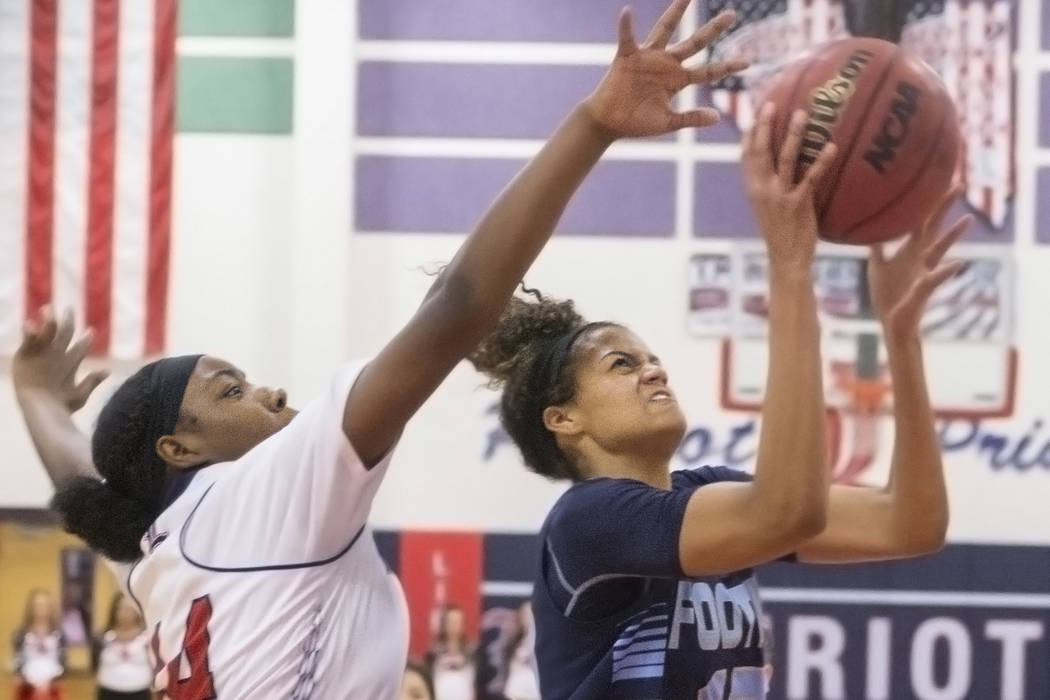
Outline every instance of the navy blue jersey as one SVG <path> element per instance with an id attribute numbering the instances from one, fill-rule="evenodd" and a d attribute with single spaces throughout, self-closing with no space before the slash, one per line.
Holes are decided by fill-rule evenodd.
<path id="1" fill-rule="evenodd" d="M 765 697 L 759 598 L 751 569 L 720 576 L 690 578 L 681 571 L 679 537 L 687 502 L 695 489 L 714 482 L 750 480 L 749 475 L 723 467 L 707 467 L 672 473 L 672 489 L 662 490 L 632 479 L 595 478 L 574 485 L 556 503 L 543 525 L 541 565 L 535 579 L 533 602 L 537 636 L 535 648 L 544 700 L 620 699 L 625 700 L 749 700 Z"/>

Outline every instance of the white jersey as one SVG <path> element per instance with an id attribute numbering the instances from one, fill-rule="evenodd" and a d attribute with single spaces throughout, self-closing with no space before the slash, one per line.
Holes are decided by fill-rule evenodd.
<path id="1" fill-rule="evenodd" d="M 143 540 L 143 556 L 128 572 L 128 591 L 143 609 L 157 663 L 155 685 L 175 700 L 291 699 L 296 700 L 384 699 L 397 697 L 408 647 L 408 616 L 403 590 L 380 556 L 366 522 L 373 499 L 387 469 L 390 456 L 366 470 L 342 429 L 345 399 L 364 363 L 357 363 L 340 372 L 327 391 L 298 415 L 289 425 L 238 460 L 201 469 L 178 498 L 160 515 Z"/>

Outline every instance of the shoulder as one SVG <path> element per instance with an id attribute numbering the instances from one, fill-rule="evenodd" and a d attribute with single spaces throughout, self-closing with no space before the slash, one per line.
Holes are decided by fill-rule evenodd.
<path id="1" fill-rule="evenodd" d="M 614 510 L 618 502 L 646 492 L 657 490 L 642 482 L 631 479 L 609 478 L 604 477 L 585 480 L 574 484 L 555 502 L 546 520 L 545 529 L 565 527 L 573 527 L 577 522 L 589 520 L 595 512 L 608 512 Z"/>
<path id="2" fill-rule="evenodd" d="M 753 480 L 753 476 L 749 473 L 723 466 L 704 466 L 693 469 L 677 470 L 672 472 L 672 485 L 674 489 L 693 488 L 710 484 L 727 481 L 745 482 Z"/>

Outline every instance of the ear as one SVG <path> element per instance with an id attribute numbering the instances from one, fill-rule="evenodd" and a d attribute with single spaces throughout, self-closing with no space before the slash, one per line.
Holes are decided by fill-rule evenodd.
<path id="1" fill-rule="evenodd" d="M 172 435 L 165 435 L 158 439 L 156 445 L 156 453 L 171 467 L 177 469 L 187 469 L 198 466 L 207 460 L 200 453 L 191 448 L 187 441 L 179 439 Z"/>
<path id="2" fill-rule="evenodd" d="M 568 407 L 564 406 L 550 406 L 545 408 L 542 415 L 544 424 L 546 428 L 557 435 L 562 435 L 566 436 L 577 435 L 583 431 L 583 427 L 574 411 Z"/>

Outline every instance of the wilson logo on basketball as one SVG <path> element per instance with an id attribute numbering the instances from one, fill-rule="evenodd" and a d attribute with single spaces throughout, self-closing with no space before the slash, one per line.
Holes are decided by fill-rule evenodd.
<path id="1" fill-rule="evenodd" d="M 881 129 L 874 139 L 870 148 L 864 155 L 864 160 L 880 173 L 885 174 L 887 165 L 894 160 L 899 146 L 906 139 L 911 121 L 918 110 L 918 102 L 922 91 L 916 85 L 902 81 L 897 84 L 897 94 L 890 107 L 889 112 L 883 120 Z"/>
<path id="2" fill-rule="evenodd" d="M 831 140 L 831 129 L 839 119 L 845 105 L 856 90 L 856 80 L 874 53 L 865 49 L 858 49 L 851 54 L 837 74 L 822 85 L 814 89 L 811 94 L 809 116 L 806 126 L 806 132 L 798 162 L 805 168 L 814 163 L 824 146 Z"/>

